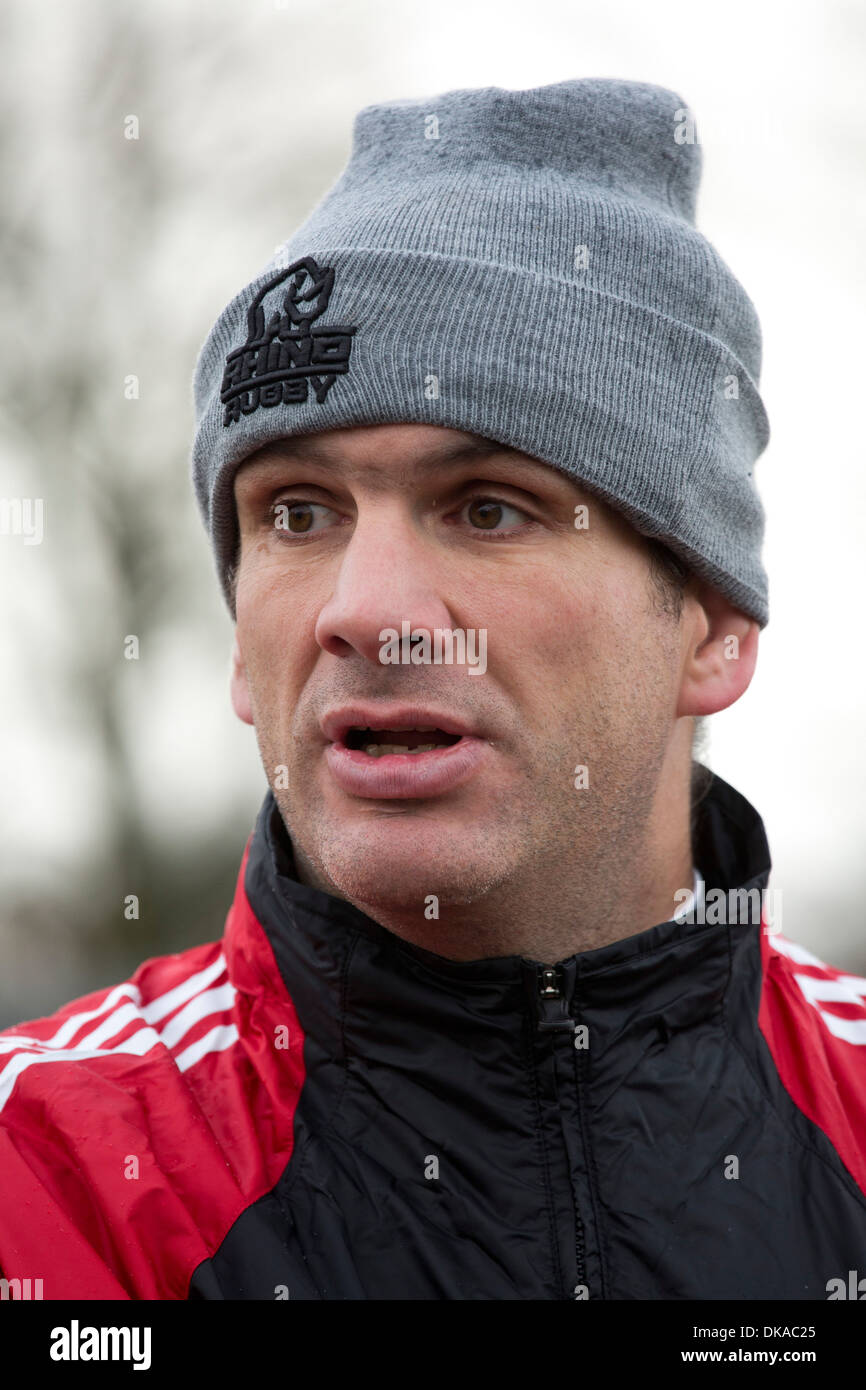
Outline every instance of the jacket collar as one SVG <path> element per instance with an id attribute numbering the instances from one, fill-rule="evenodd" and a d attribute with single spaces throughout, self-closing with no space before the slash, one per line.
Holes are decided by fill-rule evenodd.
<path id="1" fill-rule="evenodd" d="M 350 903 L 298 881 L 291 841 L 269 788 L 248 844 L 237 889 L 268 938 L 285 984 L 306 1026 L 330 1032 L 346 1007 L 381 1016 L 405 1010 L 401 994 L 411 976 L 413 999 L 418 981 L 425 981 L 425 1002 L 434 1016 L 438 1000 L 449 1012 L 458 998 L 462 1007 L 488 1018 L 490 1010 L 524 1009 L 537 979 L 538 965 L 518 955 L 456 962 L 402 940 Z M 715 774 L 698 808 L 693 836 L 694 857 L 705 883 L 706 920 L 671 920 L 599 948 L 571 956 L 557 967 L 569 1005 L 601 1014 L 626 1008 L 678 1028 L 719 1007 L 739 953 L 756 958 L 760 930 L 752 922 L 734 923 L 710 910 L 711 901 L 738 889 L 760 895 L 767 884 L 771 863 L 763 821 L 745 797 Z"/>

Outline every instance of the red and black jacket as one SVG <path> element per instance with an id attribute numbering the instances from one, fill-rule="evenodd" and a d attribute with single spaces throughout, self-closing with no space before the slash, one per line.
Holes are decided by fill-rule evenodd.
<path id="1" fill-rule="evenodd" d="M 672 921 L 562 962 L 551 976 L 520 956 L 456 963 L 404 942 L 346 902 L 297 882 L 290 840 L 269 791 L 245 851 L 222 941 L 145 962 L 128 982 L 77 1000 L 48 1017 L 0 1033 L 0 1269 L 8 1281 L 40 1280 L 45 1299 L 664 1299 L 821 1300 L 851 1270 L 866 1271 L 866 981 L 830 968 L 764 925 Z M 761 819 L 745 799 L 716 776 L 702 806 L 693 850 L 707 890 L 766 889 L 771 862 Z"/>

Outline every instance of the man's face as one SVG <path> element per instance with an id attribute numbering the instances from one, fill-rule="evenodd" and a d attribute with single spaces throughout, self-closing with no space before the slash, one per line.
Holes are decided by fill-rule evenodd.
<path id="1" fill-rule="evenodd" d="M 239 663 L 232 685 L 236 712 L 255 726 L 264 767 L 306 879 L 373 912 L 423 911 L 430 894 L 441 908 L 479 901 L 515 902 L 526 886 L 616 878 L 619 863 L 644 837 L 676 720 L 683 651 L 681 627 L 651 603 L 646 543 L 612 510 L 546 464 L 456 430 L 421 425 L 384 425 L 333 431 L 275 443 L 245 461 L 234 480 L 241 542 L 236 598 Z M 386 628 L 402 634 L 405 621 L 413 631 L 463 630 L 478 671 L 468 664 L 397 664 L 382 660 Z M 345 731 L 346 722 L 387 731 L 396 725 L 453 726 L 448 748 L 418 753 L 366 754 L 369 736 Z M 399 741 L 382 732 L 377 744 Z M 486 670 L 478 658 L 486 639 Z"/>

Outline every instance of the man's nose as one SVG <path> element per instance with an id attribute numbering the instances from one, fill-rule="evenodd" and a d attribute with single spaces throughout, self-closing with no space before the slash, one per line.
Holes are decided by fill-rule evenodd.
<path id="1" fill-rule="evenodd" d="M 332 594 L 319 613 L 315 630 L 316 639 L 325 651 L 343 657 L 354 651 L 378 663 L 385 639 L 379 635 L 386 629 L 394 629 L 399 636 L 404 620 L 414 628 L 436 629 L 454 626 L 441 589 L 445 575 L 444 556 L 437 554 L 434 540 L 424 537 L 399 505 L 377 505 L 365 515 L 359 515 L 351 538 L 341 554 Z"/>

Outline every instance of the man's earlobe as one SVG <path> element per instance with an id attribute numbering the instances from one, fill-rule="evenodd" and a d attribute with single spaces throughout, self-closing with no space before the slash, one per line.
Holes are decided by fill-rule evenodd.
<path id="1" fill-rule="evenodd" d="M 254 723 L 245 667 L 238 643 L 237 636 L 235 636 L 231 658 L 230 687 L 232 706 L 238 718 L 251 725 Z"/>
<path id="2" fill-rule="evenodd" d="M 677 716 L 700 716 L 714 714 L 734 704 L 749 686 L 756 666 L 760 628 L 758 623 L 733 605 L 718 591 L 699 581 L 696 587 L 695 602 L 688 604 L 685 625 L 687 645 L 685 650 Z"/>

